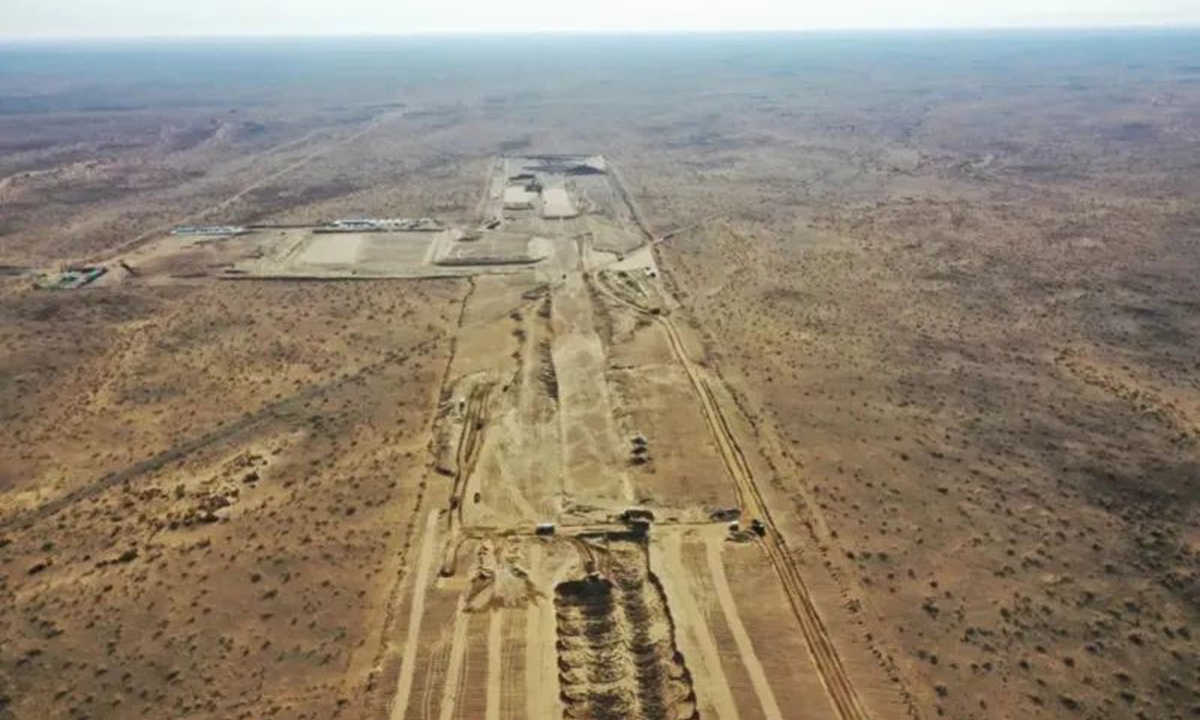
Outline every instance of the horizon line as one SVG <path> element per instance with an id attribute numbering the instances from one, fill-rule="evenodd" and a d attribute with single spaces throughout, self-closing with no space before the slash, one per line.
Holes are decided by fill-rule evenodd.
<path id="1" fill-rule="evenodd" d="M 792 35 L 845 33 L 998 32 L 1086 32 L 1156 30 L 1200 30 L 1200 20 L 1179 23 L 1160 22 L 1093 24 L 1067 24 L 903 26 L 823 26 L 784 28 L 747 27 L 743 28 L 621 28 L 599 29 L 568 28 L 520 29 L 445 29 L 435 28 L 404 31 L 344 31 L 321 33 L 209 33 L 113 34 L 65 34 L 41 33 L 14 35 L 0 34 L 0 42 L 47 43 L 77 41 L 130 42 L 164 40 L 296 40 L 450 38 L 560 36 L 726 36 L 749 35 Z"/>

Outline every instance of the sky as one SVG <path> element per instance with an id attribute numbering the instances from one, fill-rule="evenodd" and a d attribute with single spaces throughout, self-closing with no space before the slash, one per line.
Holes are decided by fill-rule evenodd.
<path id="1" fill-rule="evenodd" d="M 576 0 L 0 0 L 0 38 L 312 35 L 543 32 L 785 31 L 789 30 L 1026 27 L 1101 27 L 1131 25 L 1169 25 L 1200 26 L 1200 0 L 602 0 L 593 3 Z"/>

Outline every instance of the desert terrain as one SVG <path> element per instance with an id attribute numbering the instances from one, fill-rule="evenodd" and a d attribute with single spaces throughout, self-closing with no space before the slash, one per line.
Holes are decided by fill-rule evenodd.
<path id="1" fill-rule="evenodd" d="M 1200 712 L 1200 111 L 1200 34 L 1143 32 L 348 40 L 0 49 L 0 718 L 831 718 L 1193 718 Z"/>

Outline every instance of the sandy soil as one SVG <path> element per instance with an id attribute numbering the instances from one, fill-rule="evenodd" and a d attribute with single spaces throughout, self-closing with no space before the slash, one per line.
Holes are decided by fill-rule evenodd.
<path id="1" fill-rule="evenodd" d="M 453 717 L 464 711 L 499 716 L 508 683 L 515 683 L 532 715 L 592 718 L 786 717 L 780 707 L 802 700 L 816 717 L 904 717 L 902 691 L 851 633 L 836 641 L 763 504 L 734 409 L 718 396 L 720 381 L 693 359 L 694 344 L 676 324 L 678 304 L 659 282 L 650 248 L 624 259 L 594 249 L 583 219 L 554 225 L 554 253 L 540 272 L 510 279 L 478 277 L 466 305 L 443 396 L 448 400 L 434 434 L 446 508 L 432 523 L 408 599 L 408 624 L 396 627 L 405 649 L 390 670 L 397 679 L 389 717 Z M 482 701 L 472 693 L 471 668 L 512 652 L 525 654 L 524 675 L 486 674 Z M 486 651 L 468 641 L 476 612 L 490 614 Z M 509 651 L 503 625 L 522 615 L 529 632 Z M 631 507 L 655 519 L 648 536 L 621 518 Z M 765 537 L 729 529 L 729 518 L 740 515 L 746 528 L 755 517 L 765 523 Z M 536 220 L 516 217 L 508 226 L 546 232 Z M 698 552 L 702 565 L 683 561 Z M 751 577 L 760 588 L 745 593 Z"/>
<path id="2" fill-rule="evenodd" d="M 393 718 L 643 717 L 1028 718 L 1189 718 L 1200 698 L 1196 470 L 1198 466 L 1196 128 L 1200 115 L 1192 40 L 1168 35 L 1150 42 L 973 38 L 935 41 L 882 38 L 850 48 L 831 38 L 700 41 L 662 73 L 664 47 L 543 49 L 563 65 L 552 87 L 528 85 L 507 62 L 428 60 L 438 71 L 401 73 L 375 53 L 329 54 L 298 84 L 234 78 L 180 89 L 151 63 L 129 77 L 43 73 L 44 89 L 0 73 L 0 587 L 0 717 Z M 163 238 L 172 225 L 204 222 L 310 224 L 348 216 L 435 217 L 458 230 L 500 220 L 498 231 L 527 237 L 531 261 L 507 269 L 441 268 L 450 277 L 340 281 L 219 279 L 242 263 L 296 261 L 311 235 L 285 227 L 209 244 Z M 529 167 L 555 168 L 581 215 L 563 220 L 500 207 L 506 178 Z M 113 268 L 96 286 L 73 292 L 34 291 L 31 274 L 87 260 Z M 411 252 L 363 252 L 339 272 L 350 278 L 364 261 L 426 269 L 453 241 L 443 238 Z M 614 516 L 633 504 L 655 514 L 647 539 Z M 764 520 L 763 536 L 743 532 L 751 516 Z M 728 530 L 727 510 L 741 510 L 739 533 Z"/>

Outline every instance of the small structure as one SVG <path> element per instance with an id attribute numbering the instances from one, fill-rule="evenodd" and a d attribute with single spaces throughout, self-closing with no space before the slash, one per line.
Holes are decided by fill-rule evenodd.
<path id="1" fill-rule="evenodd" d="M 538 523 L 535 528 L 535 534 L 539 536 L 551 536 L 555 534 L 556 530 L 556 526 L 552 523 Z"/>
<path id="2" fill-rule="evenodd" d="M 505 210 L 531 210 L 538 195 L 537 186 L 533 185 L 518 184 L 507 186 L 504 191 L 503 201 Z"/>
<path id="3" fill-rule="evenodd" d="M 736 525 L 736 521 L 740 519 L 740 509 L 736 508 L 720 508 L 714 510 L 709 513 L 709 517 L 715 522 L 728 522 L 733 521 Z"/>
<path id="4" fill-rule="evenodd" d="M 631 523 L 638 521 L 652 522 L 655 518 L 653 512 L 647 508 L 637 507 L 633 507 L 623 510 L 619 517 L 622 522 Z"/>
<path id="5" fill-rule="evenodd" d="M 175 227 L 171 232 L 172 235 L 181 236 L 231 236 L 244 234 L 249 232 L 247 228 L 240 226 L 225 225 L 195 226 L 186 225 Z"/>
<path id="6" fill-rule="evenodd" d="M 755 533 L 751 531 L 753 529 L 744 529 L 740 522 L 734 521 L 727 524 L 727 540 L 738 543 L 747 543 L 752 542 L 755 538 Z"/>
<path id="7" fill-rule="evenodd" d="M 648 451 L 648 441 L 644 436 L 639 433 L 634 435 L 631 441 L 631 451 L 630 462 L 634 465 L 641 465 L 649 462 L 650 458 Z"/>
<path id="8" fill-rule="evenodd" d="M 317 229 L 317 232 L 332 233 L 343 232 L 350 233 L 373 232 L 432 232 L 444 229 L 441 223 L 431 218 L 371 218 L 353 218 L 337 219 Z"/>
<path id="9" fill-rule="evenodd" d="M 100 266 L 94 267 L 73 267 L 65 268 L 59 272 L 43 275 L 35 282 L 35 286 L 41 289 L 77 289 L 89 285 L 107 272 L 107 268 Z"/>
<path id="10" fill-rule="evenodd" d="M 321 229 L 330 232 L 372 232 L 377 230 L 377 226 L 373 220 L 364 218 L 365 219 L 344 219 L 334 220 Z"/>

